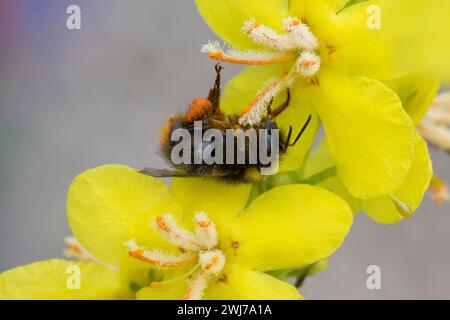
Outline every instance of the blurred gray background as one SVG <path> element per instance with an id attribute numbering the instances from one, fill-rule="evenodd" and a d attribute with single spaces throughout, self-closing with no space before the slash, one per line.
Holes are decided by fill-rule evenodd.
<path id="1" fill-rule="evenodd" d="M 67 188 L 74 177 L 86 169 L 105 163 L 122 163 L 138 168 L 148 165 L 159 166 L 163 164 L 157 153 L 157 134 L 159 127 L 170 114 L 185 109 L 192 98 L 206 93 L 213 79 L 213 63 L 199 52 L 200 45 L 210 39 L 216 39 L 198 14 L 193 1 L 131 0 L 62 1 L 0 0 L 0 271 L 34 261 L 62 256 L 63 238 L 70 233 L 65 216 L 65 200 Z M 308 279 L 301 292 L 308 299 L 450 299 L 450 205 L 435 205 L 428 196 L 414 218 L 392 226 L 378 225 L 362 215 L 357 217 L 346 242 L 330 260 L 330 267 L 327 271 Z M 445 181 L 450 182 L 450 156 L 432 148 L 435 170 Z M 71 4 L 80 5 L 82 12 L 82 29 L 77 31 L 66 30 L 66 7 Z M 380 265 L 382 273 L 382 289 L 370 291 L 366 286 L 366 268 L 371 264 Z M 237 73 L 239 68 L 226 65 L 226 80 Z"/>

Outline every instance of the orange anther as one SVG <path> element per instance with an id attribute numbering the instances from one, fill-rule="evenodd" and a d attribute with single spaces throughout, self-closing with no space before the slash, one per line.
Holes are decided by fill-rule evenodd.
<path id="1" fill-rule="evenodd" d="M 289 24 L 291 26 L 296 26 L 301 24 L 301 21 L 297 19 L 292 19 Z"/>
<path id="2" fill-rule="evenodd" d="M 157 217 L 156 220 L 156 222 L 159 228 L 160 228 L 164 231 L 169 232 L 171 232 L 171 230 L 166 224 L 163 217 Z"/>
<path id="3" fill-rule="evenodd" d="M 437 203 L 442 203 L 447 200 L 449 200 L 449 190 L 447 186 L 439 177 L 435 176 L 434 175 L 431 181 L 430 186 L 432 193 L 433 200 Z"/>
<path id="4" fill-rule="evenodd" d="M 70 244 L 68 247 L 70 251 L 77 253 L 81 253 L 81 247 L 79 245 L 75 244 Z"/>
<path id="5" fill-rule="evenodd" d="M 200 220 L 202 221 L 198 221 L 198 225 L 203 228 L 209 227 L 211 225 L 211 221 L 209 220 Z"/>
<path id="6" fill-rule="evenodd" d="M 220 260 L 219 257 L 215 256 L 213 258 L 212 256 L 211 262 L 206 265 L 205 268 L 205 269 L 209 270 L 215 266 Z"/>
<path id="7" fill-rule="evenodd" d="M 248 24 L 246 30 L 247 33 L 249 33 L 253 31 L 255 29 L 261 25 L 261 24 L 255 21 L 252 21 L 254 22 Z"/>

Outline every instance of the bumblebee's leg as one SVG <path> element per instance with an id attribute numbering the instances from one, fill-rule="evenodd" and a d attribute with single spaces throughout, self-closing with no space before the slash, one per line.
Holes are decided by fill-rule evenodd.
<path id="1" fill-rule="evenodd" d="M 269 103 L 267 107 L 267 113 L 271 119 L 272 117 L 273 119 L 272 114 L 272 110 L 271 108 L 273 104 L 274 98 L 272 98 Z"/>
<path id="2" fill-rule="evenodd" d="M 209 91 L 208 100 L 210 100 L 211 101 L 213 113 L 217 112 L 219 109 L 220 102 L 221 88 L 221 71 L 223 68 L 219 63 L 215 65 L 216 77 L 214 87 Z"/>
<path id="3" fill-rule="evenodd" d="M 275 118 L 280 114 L 289 106 L 290 102 L 291 96 L 289 88 L 287 90 L 287 98 L 285 102 L 270 113 L 268 114 L 273 118 Z"/>
<path id="4" fill-rule="evenodd" d="M 233 129 L 233 127 L 231 123 L 219 120 L 213 118 L 209 118 L 208 121 L 210 125 L 214 128 L 225 130 L 228 129 Z"/>
<path id="5" fill-rule="evenodd" d="M 292 144 L 289 144 L 289 140 L 287 141 L 287 145 L 291 147 L 295 146 L 295 145 L 303 134 L 306 129 L 310 123 L 312 117 L 310 114 L 307 120 L 303 126 L 299 133 Z"/>

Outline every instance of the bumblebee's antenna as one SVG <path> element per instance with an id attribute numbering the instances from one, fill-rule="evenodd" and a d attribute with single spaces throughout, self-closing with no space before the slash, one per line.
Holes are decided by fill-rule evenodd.
<path id="1" fill-rule="evenodd" d="M 286 149 L 288 148 L 292 133 L 292 126 L 290 126 L 289 129 L 288 134 L 285 145 L 284 146 L 284 150 L 288 150 Z"/>
<path id="2" fill-rule="evenodd" d="M 292 133 L 292 126 L 290 126 L 286 142 L 285 147 L 285 151 L 287 148 L 288 147 L 292 147 L 296 145 L 296 144 L 303 134 L 305 130 L 306 130 L 310 123 L 312 118 L 312 114 L 311 116 L 310 114 L 307 120 L 291 145 L 290 140 Z"/>

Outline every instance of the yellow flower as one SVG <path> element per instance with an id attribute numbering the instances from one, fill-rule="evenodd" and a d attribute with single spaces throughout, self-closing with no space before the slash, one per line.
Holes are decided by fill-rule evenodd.
<path id="1" fill-rule="evenodd" d="M 342 0 L 274 0 L 270 1 L 242 0 L 196 0 L 199 11 L 209 25 L 216 33 L 233 46 L 230 50 L 223 49 L 216 43 L 210 43 L 202 48 L 211 58 L 231 62 L 259 65 L 247 68 L 229 83 L 224 92 L 222 107 L 228 112 L 238 112 L 246 105 L 241 121 L 248 124 L 255 122 L 264 114 L 267 103 L 289 85 L 292 93 L 292 105 L 278 120 L 281 127 L 303 123 L 308 114 L 313 114 L 312 128 L 317 128 L 320 119 L 323 123 L 338 175 L 353 196 L 366 199 L 394 192 L 405 182 L 413 160 L 415 137 L 413 123 L 403 108 L 400 100 L 395 92 L 379 80 L 397 78 L 403 75 L 393 62 L 391 48 L 381 32 L 376 26 L 369 28 L 368 23 L 374 4 L 383 9 L 384 2 L 372 0 L 346 6 L 348 1 Z M 316 130 L 310 130 L 298 148 L 293 149 L 287 164 L 292 170 L 300 165 L 313 140 Z M 264 87 L 269 78 L 276 78 Z"/>
<path id="2" fill-rule="evenodd" d="M 417 137 L 413 163 L 405 181 L 399 188 L 392 193 L 368 199 L 359 199 L 351 195 L 340 179 L 335 175 L 334 166 L 326 140 L 324 139 L 321 144 L 307 160 L 303 171 L 305 181 L 327 189 L 335 193 L 347 201 L 351 208 L 356 213 L 362 210 L 371 218 L 378 223 L 387 224 L 396 223 L 406 218 L 410 218 L 422 201 L 424 195 L 428 188 L 433 174 L 431 162 L 426 143 L 418 134 Z"/>
<path id="3" fill-rule="evenodd" d="M 278 187 L 260 196 L 245 209 L 251 186 L 247 185 L 228 185 L 202 179 L 174 179 L 172 191 L 160 180 L 140 174 L 127 166 L 110 165 L 89 170 L 75 179 L 68 193 L 68 212 L 69 222 L 75 236 L 91 254 L 104 263 L 132 269 L 147 267 L 164 270 L 162 279 L 137 293 L 137 297 L 143 299 L 183 298 L 192 299 L 204 298 L 209 299 L 294 299 L 301 298 L 295 287 L 268 275 L 264 271 L 290 268 L 312 263 L 328 256 L 340 246 L 352 223 L 352 213 L 345 201 L 326 190 L 306 185 L 297 185 Z"/>
<path id="4" fill-rule="evenodd" d="M 417 134 L 413 163 L 405 181 L 395 192 L 368 199 L 360 199 L 352 195 L 336 174 L 335 165 L 330 153 L 326 139 L 311 153 L 302 169 L 302 181 L 328 189 L 347 201 L 354 213 L 363 211 L 376 222 L 386 224 L 396 223 L 406 218 L 410 218 L 419 206 L 429 186 L 433 173 L 430 157 L 425 141 Z M 415 124 L 419 124 L 430 105 L 439 88 L 440 81 L 421 75 L 410 75 L 401 78 L 385 81 L 388 86 L 397 92 L 405 109 L 413 120 Z"/>
<path id="5" fill-rule="evenodd" d="M 98 263 L 92 262 L 78 262 L 55 259 L 53 260 L 42 261 L 19 267 L 3 272 L 0 276 L 0 300 L 9 299 L 126 299 L 131 297 L 131 293 L 127 285 L 121 277 L 119 272 L 108 268 Z"/>

